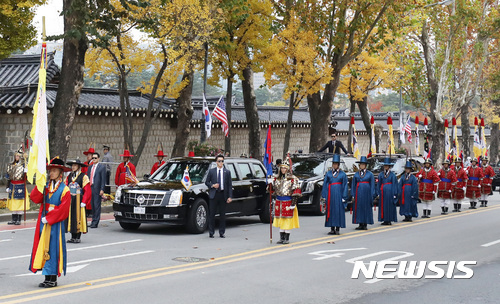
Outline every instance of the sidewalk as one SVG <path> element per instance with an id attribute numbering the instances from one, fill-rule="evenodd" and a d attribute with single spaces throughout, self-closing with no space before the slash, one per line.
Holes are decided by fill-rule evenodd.
<path id="1" fill-rule="evenodd" d="M 11 213 L 7 210 L 9 209 L 0 209 L 5 212 L 4 213 L 0 213 L 0 223 L 10 221 L 12 218 Z M 26 214 L 26 220 L 36 220 L 38 216 L 38 210 L 34 211 L 27 211 Z M 104 203 L 101 208 L 101 214 L 107 213 L 111 213 L 113 212 L 112 208 L 112 204 L 108 204 L 107 202 L 105 206 Z M 0 188 L 0 189 L 4 191 L 0 191 L 0 200 L 6 200 L 7 198 L 7 194 L 4 189 Z M 24 215 L 23 218 L 24 220 Z"/>

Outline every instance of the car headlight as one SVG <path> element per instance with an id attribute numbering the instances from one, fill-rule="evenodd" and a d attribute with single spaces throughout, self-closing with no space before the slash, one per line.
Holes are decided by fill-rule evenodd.
<path id="1" fill-rule="evenodd" d="M 120 201 L 122 193 L 122 186 L 119 186 L 116 191 L 115 194 L 115 203 L 120 203 Z"/>
<path id="2" fill-rule="evenodd" d="M 181 204 L 182 202 L 182 190 L 175 190 L 171 192 L 170 198 L 168 204 L 168 206 L 177 206 Z"/>
<path id="3" fill-rule="evenodd" d="M 306 192 L 313 192 L 314 190 L 314 182 L 309 182 L 307 183 Z"/>

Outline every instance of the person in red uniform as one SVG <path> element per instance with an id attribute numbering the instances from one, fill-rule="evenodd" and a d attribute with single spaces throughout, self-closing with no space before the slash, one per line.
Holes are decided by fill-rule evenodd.
<path id="1" fill-rule="evenodd" d="M 457 179 L 457 183 L 453 186 L 452 195 L 454 202 L 454 208 L 453 212 L 461 212 L 461 208 L 462 202 L 465 197 L 466 185 L 468 179 L 467 174 L 462 165 L 462 159 L 458 157 L 455 161 L 455 166 L 454 168 Z"/>
<path id="2" fill-rule="evenodd" d="M 468 176 L 466 191 L 466 197 L 470 200 L 470 205 L 469 209 L 476 209 L 477 201 L 479 197 L 480 199 L 481 184 L 483 177 L 483 171 L 478 165 L 477 167 L 478 162 L 477 158 L 473 157 L 471 161 L 471 166 L 466 169 L 466 172 Z"/>
<path id="3" fill-rule="evenodd" d="M 435 184 L 439 182 L 440 179 L 436 171 L 431 167 L 432 163 L 431 159 L 427 159 L 424 163 L 424 167 L 420 171 L 417 176 L 419 181 L 419 197 L 423 204 L 424 202 L 423 214 L 422 218 L 429 218 L 432 210 L 432 205 L 431 205 L 435 198 L 436 186 Z"/>
<path id="4" fill-rule="evenodd" d="M 488 200 L 488 196 L 489 196 L 491 192 L 492 182 L 493 178 L 495 175 L 494 169 L 489 165 L 488 164 L 488 158 L 487 156 L 483 156 L 482 161 L 483 177 L 484 175 L 481 185 L 481 194 L 480 201 L 481 203 L 480 207 L 487 207 Z"/>
<path id="5" fill-rule="evenodd" d="M 165 155 L 164 154 L 162 150 L 159 150 L 156 156 L 155 154 L 155 157 L 157 157 L 158 161 L 159 162 L 155 162 L 152 168 L 150 173 L 151 175 L 160 167 L 164 164 L 165 164 L 165 161 L 162 159 L 167 156 Z"/>
<path id="6" fill-rule="evenodd" d="M 126 167 L 128 166 L 132 174 L 136 175 L 136 169 L 133 163 L 130 162 L 130 158 L 134 156 L 130 154 L 129 150 L 124 150 L 124 153 L 119 156 L 123 157 L 123 161 L 117 168 L 116 174 L 115 177 L 115 184 L 118 186 L 122 185 L 127 183 L 126 178 Z"/>
<path id="7" fill-rule="evenodd" d="M 88 166 L 90 166 L 92 162 L 92 156 L 95 152 L 95 149 L 91 147 L 90 146 L 88 150 L 83 152 L 84 155 L 86 155 L 87 159 L 88 160 L 83 163 L 87 166 L 82 166 L 81 171 L 82 173 L 87 174 L 88 168 Z M 86 217 L 92 217 L 92 208 L 91 204 L 86 204 L 85 210 L 86 212 Z"/>
<path id="8" fill-rule="evenodd" d="M 439 178 L 440 176 L 440 181 L 438 185 L 438 191 L 437 196 L 441 203 L 442 215 L 447 214 L 448 210 L 448 206 L 452 199 L 452 190 L 457 180 L 456 176 L 455 171 L 450 168 L 450 162 L 447 158 L 442 164 L 443 166 L 438 173 Z"/>
<path id="9" fill-rule="evenodd" d="M 84 156 L 85 154 L 87 158 L 87 161 L 83 163 L 87 166 L 82 166 L 81 171 L 82 173 L 86 174 L 88 169 L 88 166 L 90 166 L 92 160 L 92 156 L 94 152 L 95 154 L 95 149 L 90 147 L 89 148 L 88 150 L 83 152 Z"/>
<path id="10" fill-rule="evenodd" d="M 78 159 L 65 163 L 70 166 L 72 171 L 67 177 L 64 183 L 69 187 L 71 195 L 71 203 L 68 220 L 66 224 L 66 230 L 71 233 L 71 239 L 66 242 L 71 243 L 81 243 L 81 233 L 87 233 L 87 222 L 85 212 L 86 205 L 91 203 L 91 190 L 88 176 L 82 172 L 82 168 L 86 168 L 88 166 Z"/>
<path id="11" fill-rule="evenodd" d="M 71 202 L 71 197 L 69 189 L 63 182 L 63 172 L 67 172 L 71 170 L 63 164 L 65 163 L 57 157 L 50 161 L 47 167 L 49 180 L 42 194 L 36 186 L 30 194 L 31 200 L 37 204 L 41 204 L 36 227 L 33 246 L 29 268 L 34 274 L 40 269 L 45 276 L 45 280 L 38 286 L 44 288 L 51 288 L 57 286 L 57 277 L 66 272 L 66 249 L 64 221 L 68 216 Z"/>

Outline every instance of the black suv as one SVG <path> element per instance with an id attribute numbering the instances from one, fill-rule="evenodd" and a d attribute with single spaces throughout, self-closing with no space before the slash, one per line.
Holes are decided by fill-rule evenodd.
<path id="1" fill-rule="evenodd" d="M 135 186 L 127 185 L 120 186 L 117 190 L 113 207 L 115 218 L 123 229 L 130 230 L 138 229 L 142 223 L 164 223 L 184 225 L 190 233 L 202 233 L 206 230 L 208 223 L 208 189 L 204 183 L 209 169 L 216 166 L 214 158 L 200 157 L 187 157 L 185 158 L 173 158 L 157 170 L 154 174 Z M 269 223 L 270 219 L 269 202 L 269 197 L 266 191 L 265 169 L 262 163 L 256 159 L 244 158 L 225 158 L 225 167 L 231 172 L 233 191 L 233 202 L 227 205 L 226 216 L 260 215 L 261 222 Z M 189 173 L 192 184 L 188 192 L 181 183 L 187 165 L 189 169 Z"/>
<path id="2" fill-rule="evenodd" d="M 332 168 L 332 158 L 333 154 L 325 153 L 314 153 L 312 154 L 295 154 L 291 156 L 292 164 L 293 174 L 298 177 L 301 185 L 302 197 L 298 199 L 299 210 L 312 211 L 318 215 L 324 215 L 326 211 L 326 205 L 320 201 L 324 178 L 326 172 Z M 341 156 L 340 168 L 347 174 L 350 186 L 354 174 L 353 170 L 348 170 Z"/>

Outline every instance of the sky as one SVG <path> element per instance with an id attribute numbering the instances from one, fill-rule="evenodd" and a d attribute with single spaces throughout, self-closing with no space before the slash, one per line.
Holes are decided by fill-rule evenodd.
<path id="1" fill-rule="evenodd" d="M 45 16 L 46 36 L 54 35 L 58 35 L 63 33 L 64 29 L 63 17 L 59 15 L 62 9 L 62 0 L 47 0 L 46 4 L 37 8 L 35 16 L 33 22 L 36 27 L 38 32 L 37 39 L 40 42 L 42 42 L 42 16 Z"/>

